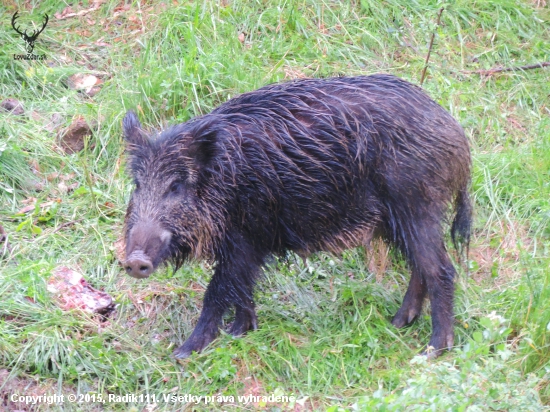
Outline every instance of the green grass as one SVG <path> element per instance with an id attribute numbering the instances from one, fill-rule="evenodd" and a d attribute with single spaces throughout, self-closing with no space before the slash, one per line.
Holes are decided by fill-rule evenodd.
<path id="1" fill-rule="evenodd" d="M 282 394 L 296 396 L 296 403 L 248 404 L 245 410 L 547 410 L 550 402 L 550 104 L 550 69 L 508 72 L 485 78 L 471 71 L 496 67 L 520 66 L 550 60 L 550 9 L 537 1 L 493 0 L 440 2 L 399 0 L 343 2 L 313 1 L 195 2 L 188 4 L 133 2 L 127 7 L 111 0 L 84 16 L 60 20 L 55 17 L 66 5 L 49 0 L 0 6 L 0 100 L 10 97 L 21 100 L 26 112 L 22 117 L 0 111 L 0 221 L 8 234 L 11 251 L 0 262 L 0 403 L 13 394 L 128 394 L 259 395 Z M 383 276 L 369 269 L 369 258 L 362 249 L 347 251 L 341 256 L 319 254 L 310 258 L 306 266 L 294 259 L 270 264 L 256 294 L 260 329 L 238 340 L 224 333 L 205 352 L 179 363 L 170 358 L 171 351 L 189 335 L 198 317 L 211 270 L 205 263 L 187 266 L 175 273 L 166 268 L 144 282 L 127 278 L 116 261 L 114 244 L 121 234 L 123 215 L 132 186 L 124 168 L 121 120 L 126 110 L 135 107 L 147 129 L 157 129 L 206 113 L 231 97 L 269 83 L 296 78 L 389 72 L 418 84 L 432 31 L 436 36 L 424 89 L 459 120 L 471 141 L 474 163 L 475 226 L 468 271 L 456 278 L 456 349 L 429 363 L 415 356 L 432 333 L 428 308 L 412 327 L 397 331 L 389 322 L 401 302 L 410 274 L 398 257 L 393 257 Z M 76 311 L 66 312 L 57 307 L 45 285 L 57 265 L 76 267 L 93 286 L 110 294 L 119 305 L 107 323 Z M 44 62 L 13 60 L 13 54 L 24 54 L 24 43 L 8 25 L 15 10 L 51 15 L 49 25 L 37 40 L 34 53 L 48 55 Z M 95 124 L 87 150 L 67 156 L 58 148 L 56 130 L 49 126 L 55 113 L 64 128 L 78 115 Z M 103 78 L 100 92 L 92 98 L 65 86 L 69 75 L 86 72 Z M 40 405 L 41 410 L 143 410 L 144 402 L 130 403 Z M 159 402 L 154 410 L 239 410 L 243 405 L 214 403 L 197 406 Z M 17 215 L 31 196 L 51 205 Z M 91 8 L 93 1 L 71 5 L 75 11 Z M 445 4 L 440 27 L 435 28 L 436 12 Z M 77 183 L 78 189 L 67 192 L 66 186 Z"/>

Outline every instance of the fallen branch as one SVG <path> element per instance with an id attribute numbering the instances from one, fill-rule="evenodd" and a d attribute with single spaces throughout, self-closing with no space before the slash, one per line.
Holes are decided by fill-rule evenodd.
<path id="1" fill-rule="evenodd" d="M 433 46 L 435 35 L 435 28 L 431 38 L 428 51 L 425 62 L 425 65 L 422 71 L 420 83 L 421 87 L 423 83 L 425 78 L 431 52 Z M 445 8 L 441 8 L 438 13 L 436 28 L 436 30 L 438 26 L 439 28 L 441 16 L 444 9 Z"/>
<path id="2" fill-rule="evenodd" d="M 542 68 L 550 66 L 550 62 L 542 62 L 535 64 L 530 65 L 515 67 L 504 67 L 485 70 L 466 71 L 462 71 L 463 73 L 468 74 L 478 74 L 484 76 L 489 76 L 497 73 L 515 71 L 521 71 Z"/>

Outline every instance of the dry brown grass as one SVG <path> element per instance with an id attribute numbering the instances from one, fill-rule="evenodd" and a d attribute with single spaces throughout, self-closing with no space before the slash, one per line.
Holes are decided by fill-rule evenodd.
<path id="1" fill-rule="evenodd" d="M 518 279 L 522 274 L 518 269 L 521 251 L 532 251 L 533 242 L 532 238 L 527 227 L 514 220 L 500 220 L 492 224 L 491 227 L 486 227 L 479 233 L 474 233 L 472 244 L 469 253 L 469 259 L 477 263 L 479 267 L 472 273 L 472 277 L 479 285 L 489 281 L 495 286 L 500 287 Z"/>

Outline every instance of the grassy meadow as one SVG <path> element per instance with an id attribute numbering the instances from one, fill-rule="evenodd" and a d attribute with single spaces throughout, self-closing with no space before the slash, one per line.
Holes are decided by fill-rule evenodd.
<path id="1" fill-rule="evenodd" d="M 0 410 L 105 411 L 253 410 L 280 411 L 537 411 L 550 410 L 550 67 L 485 74 L 479 70 L 530 65 L 550 61 L 550 2 L 543 0 L 385 0 L 335 1 L 313 0 L 152 2 L 106 0 L 74 2 L 3 0 L 0 6 L 0 100 L 15 98 L 24 106 L 22 115 L 0 109 L 0 218 L 9 246 L 0 243 Z M 471 143 L 473 162 L 472 192 L 475 203 L 475 224 L 467 262 L 457 262 L 455 348 L 432 362 L 417 355 L 431 335 L 429 304 L 413 326 L 398 331 L 389 322 L 401 304 L 410 274 L 400 257 L 382 247 L 350 250 L 338 256 L 320 253 L 304 261 L 294 256 L 270 263 L 256 293 L 259 329 L 240 339 L 224 333 L 205 351 L 179 363 L 170 354 L 190 334 L 198 318 L 212 268 L 201 261 L 175 272 L 168 266 L 144 281 L 127 277 L 116 259 L 126 205 L 133 187 L 125 168 L 121 121 L 127 109 L 135 108 L 147 130 L 157 130 L 208 112 L 231 97 L 274 82 L 306 77 L 390 73 L 419 84 L 432 32 L 435 38 L 423 88 L 462 124 Z M 117 309 L 106 319 L 79 311 L 61 309 L 46 287 L 53 268 L 65 265 L 82 273 L 90 285 L 113 296 Z M 18 10 L 23 28 L 49 14 L 49 23 L 36 41 L 34 54 L 47 56 L 43 61 L 15 60 L 14 55 L 25 54 L 25 43 L 11 27 L 11 16 Z M 63 151 L 58 138 L 75 119 L 85 119 L 93 131 L 83 150 L 71 155 Z M 23 404 L 12 402 L 12 395 L 78 395 L 84 402 Z M 88 74 L 100 79 L 93 94 L 70 86 L 69 78 L 75 74 Z M 163 399 L 163 395 L 214 396 L 209 404 Z M 290 396 L 288 403 L 256 399 L 244 404 L 237 396 Z M 102 403 L 97 399 L 129 394 L 143 397 Z M 440 7 L 445 7 L 439 27 L 436 23 Z"/>

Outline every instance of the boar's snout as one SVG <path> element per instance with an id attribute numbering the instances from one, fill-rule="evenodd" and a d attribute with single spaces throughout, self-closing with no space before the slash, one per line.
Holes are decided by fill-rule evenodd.
<path id="1" fill-rule="evenodd" d="M 126 254 L 127 258 L 123 265 L 128 275 L 137 278 L 146 278 L 155 270 L 160 263 L 166 259 L 166 254 L 171 238 L 171 233 L 163 228 L 157 223 L 150 221 L 142 221 L 131 229 L 127 234 L 127 245 Z"/>
<path id="2" fill-rule="evenodd" d="M 126 261 L 124 265 L 126 272 L 131 276 L 137 278 L 145 278 L 149 276 L 154 270 L 153 265 L 151 261 L 145 253 L 140 250 L 136 250 L 138 251 L 133 252 Z"/>

